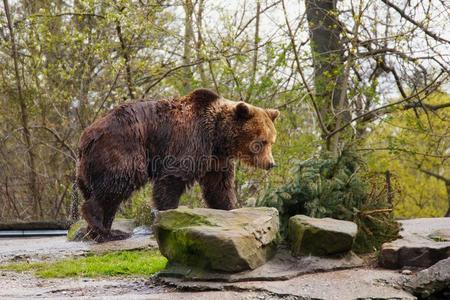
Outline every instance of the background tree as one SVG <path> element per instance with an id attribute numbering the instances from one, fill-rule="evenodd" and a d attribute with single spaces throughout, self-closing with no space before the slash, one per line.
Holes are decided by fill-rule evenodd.
<path id="1" fill-rule="evenodd" d="M 390 171 L 393 175 L 393 179 L 398 192 L 394 198 L 397 216 L 410 217 L 424 214 L 439 217 L 444 215 L 448 217 L 450 207 L 449 194 L 449 151 L 450 143 L 448 126 L 450 118 L 449 110 L 433 110 L 434 106 L 447 103 L 450 99 L 448 94 L 440 92 L 435 92 L 428 99 L 429 106 L 420 107 L 413 110 L 408 106 L 404 107 L 404 111 L 388 117 L 377 124 L 372 126 L 373 132 L 367 142 L 366 149 L 359 149 L 370 153 L 366 156 L 371 169 L 378 172 Z"/>
<path id="2" fill-rule="evenodd" d="M 444 2 L 406 2 L 403 10 L 387 0 L 382 2 L 366 0 L 341 2 L 334 0 L 305 0 L 306 12 L 309 27 L 311 52 L 314 66 L 314 95 L 312 99 L 319 120 L 323 120 L 322 135 L 326 143 L 326 148 L 336 154 L 349 141 L 364 134 L 368 123 L 389 113 L 395 112 L 402 105 L 416 105 L 423 102 L 430 94 L 449 79 L 449 61 L 444 58 L 449 53 L 441 46 L 450 42 L 434 32 L 432 28 L 442 26 L 431 21 L 435 13 L 448 12 L 449 8 Z M 378 90 L 392 79 L 402 99 L 394 102 L 387 101 L 377 94 Z M 412 18 L 416 15 L 424 14 L 426 22 L 418 22 Z M 448 103 L 436 109 L 442 109 L 450 105 Z"/>

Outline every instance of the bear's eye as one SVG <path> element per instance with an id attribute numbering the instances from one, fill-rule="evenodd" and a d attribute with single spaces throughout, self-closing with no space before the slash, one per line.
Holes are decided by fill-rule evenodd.
<path id="1" fill-rule="evenodd" d="M 263 140 L 260 142 L 264 145 L 267 145 L 268 143 L 268 141 L 267 140 Z"/>

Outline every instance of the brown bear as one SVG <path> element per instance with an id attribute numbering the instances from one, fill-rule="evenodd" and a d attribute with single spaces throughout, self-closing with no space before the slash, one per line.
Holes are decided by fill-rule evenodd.
<path id="1" fill-rule="evenodd" d="M 277 110 L 260 108 L 245 103 L 226 100 L 208 89 L 197 89 L 188 95 L 170 100 L 128 102 L 117 107 L 85 129 L 80 139 L 76 182 L 85 199 L 81 209 L 83 216 L 88 223 L 89 236 L 98 242 L 127 238 L 125 234 L 111 231 L 112 222 L 121 202 L 129 198 L 133 192 L 151 181 L 153 185 L 153 205 L 159 210 L 177 208 L 181 194 L 196 181 L 200 184 L 204 200 L 209 208 L 229 210 L 234 208 L 236 204 L 234 185 L 234 161 L 238 159 L 250 165 L 265 169 L 269 169 L 275 166 L 271 149 L 276 137 L 276 132 L 273 122 L 279 114 Z"/>

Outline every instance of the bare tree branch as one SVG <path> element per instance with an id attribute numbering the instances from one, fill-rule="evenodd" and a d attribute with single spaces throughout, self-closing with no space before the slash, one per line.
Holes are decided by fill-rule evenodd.
<path id="1" fill-rule="evenodd" d="M 380 0 L 384 3 L 395 10 L 405 19 L 419 28 L 425 33 L 429 36 L 438 41 L 445 43 L 450 43 L 450 41 L 439 36 L 429 30 L 424 26 L 420 24 L 416 21 L 407 15 L 404 10 L 401 9 L 401 8 L 387 0 Z"/>
<path id="2" fill-rule="evenodd" d="M 54 130 L 46 126 L 40 125 L 42 126 L 36 126 L 30 126 L 30 128 L 37 129 L 42 129 L 52 134 L 59 143 L 70 153 L 70 157 L 74 160 L 78 159 L 77 158 L 76 152 L 70 147 L 58 133 Z"/>
<path id="3" fill-rule="evenodd" d="M 434 105 L 425 103 L 417 102 L 412 102 L 404 105 L 404 107 L 403 107 L 405 110 L 414 108 L 418 108 L 420 107 L 425 109 L 428 110 L 434 111 L 449 107 L 450 107 L 450 102 Z"/>
<path id="4" fill-rule="evenodd" d="M 372 120 L 373 116 L 377 116 L 387 113 L 389 108 L 390 108 L 411 100 L 419 96 L 423 93 L 427 96 L 432 92 L 436 90 L 445 79 L 438 82 L 438 79 L 442 76 L 444 72 L 442 71 L 430 84 L 414 94 L 395 102 L 390 103 L 372 110 L 362 114 L 354 118 L 342 126 L 329 133 L 326 138 L 328 138 L 341 131 L 350 125 L 355 121 L 362 119 L 366 119 Z"/>
<path id="5" fill-rule="evenodd" d="M 447 184 L 450 184 L 450 178 L 447 178 L 439 174 L 432 172 L 431 171 L 420 168 L 418 170 L 430 176 L 438 179 L 443 181 Z"/>

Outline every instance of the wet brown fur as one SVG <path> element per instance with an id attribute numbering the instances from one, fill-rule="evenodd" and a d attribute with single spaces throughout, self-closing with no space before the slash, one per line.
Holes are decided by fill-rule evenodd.
<path id="1" fill-rule="evenodd" d="M 128 102 L 112 110 L 85 130 L 81 136 L 79 148 L 79 159 L 77 167 L 77 184 L 85 199 L 82 208 L 82 215 L 87 220 L 90 236 L 97 241 L 126 238 L 126 235 L 111 233 L 111 225 L 120 203 L 130 197 L 133 192 L 151 181 L 153 185 L 153 202 L 157 209 L 164 210 L 178 207 L 179 199 L 183 192 L 197 180 L 200 184 L 205 202 L 211 208 L 230 210 L 235 207 L 236 201 L 234 190 L 234 164 L 232 159 L 237 158 L 257 167 L 268 168 L 273 165 L 270 146 L 275 140 L 276 133 L 272 122 L 278 115 L 278 111 L 266 110 L 246 104 L 225 100 L 209 90 L 199 89 L 186 96 L 171 100 Z M 263 145 L 257 154 L 251 148 L 255 142 Z M 169 169 L 164 163 L 164 159 L 170 157 L 171 162 Z M 183 165 L 185 161 L 191 162 L 189 166 Z"/>

